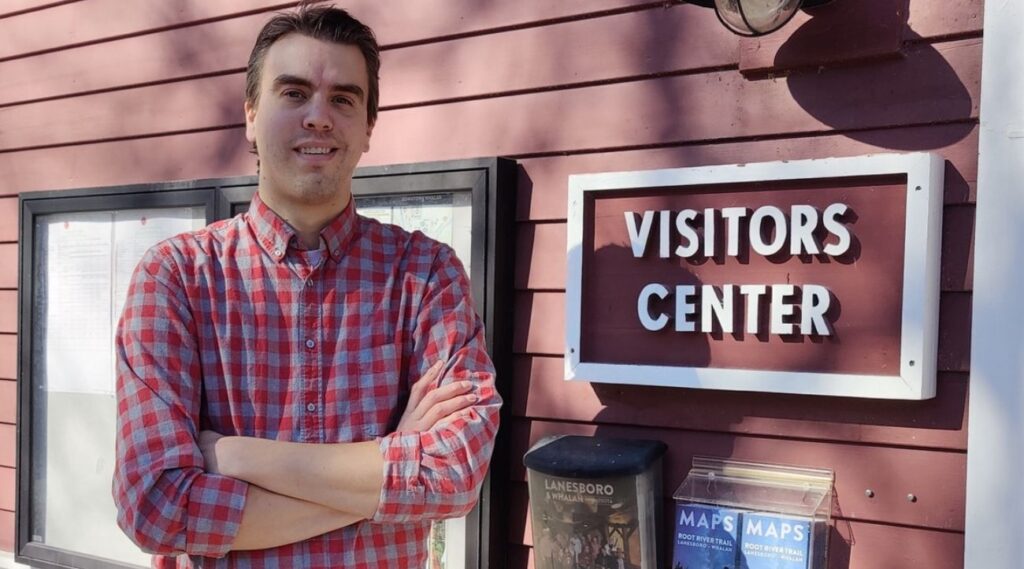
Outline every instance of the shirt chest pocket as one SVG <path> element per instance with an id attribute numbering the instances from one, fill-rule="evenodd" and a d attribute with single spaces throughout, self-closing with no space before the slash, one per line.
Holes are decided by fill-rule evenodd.
<path id="1" fill-rule="evenodd" d="M 344 398 L 339 407 L 347 410 L 344 417 L 339 417 L 341 429 L 340 436 L 355 442 L 374 439 L 383 436 L 393 429 L 402 411 L 398 406 L 403 380 L 399 352 L 394 344 L 385 344 L 359 350 L 354 365 L 345 366 L 356 371 L 355 376 L 348 378 L 347 387 L 339 396 Z"/>

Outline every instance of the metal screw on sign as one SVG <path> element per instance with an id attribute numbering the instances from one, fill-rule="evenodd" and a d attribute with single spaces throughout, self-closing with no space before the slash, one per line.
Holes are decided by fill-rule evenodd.
<path id="1" fill-rule="evenodd" d="M 866 489 L 864 492 L 865 496 L 869 498 L 873 498 L 875 494 L 873 490 L 871 489 Z"/>
<path id="2" fill-rule="evenodd" d="M 907 501 L 913 503 L 917 502 L 917 496 L 911 493 L 906 496 Z"/>

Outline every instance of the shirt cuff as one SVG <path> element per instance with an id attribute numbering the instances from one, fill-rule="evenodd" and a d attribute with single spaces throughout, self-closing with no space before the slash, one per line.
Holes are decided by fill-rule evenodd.
<path id="1" fill-rule="evenodd" d="M 218 558 L 228 554 L 238 532 L 245 504 L 248 484 L 244 482 L 230 477 L 208 474 L 202 474 L 196 478 L 189 491 L 188 512 L 186 530 L 186 552 L 191 555 Z"/>
<path id="2" fill-rule="evenodd" d="M 405 522 L 414 520 L 422 513 L 425 501 L 425 490 L 420 478 L 421 445 L 420 434 L 415 432 L 398 432 L 389 434 L 378 440 L 383 460 L 383 482 L 377 510 L 370 521 L 377 522 Z"/>

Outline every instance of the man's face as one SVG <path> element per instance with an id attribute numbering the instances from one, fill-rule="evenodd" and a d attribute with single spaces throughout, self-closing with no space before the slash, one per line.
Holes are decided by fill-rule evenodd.
<path id="1" fill-rule="evenodd" d="M 365 61 L 358 47 L 321 41 L 294 33 L 282 37 L 269 48 L 264 59 L 257 105 L 245 102 L 246 138 L 257 147 L 260 163 L 259 188 L 261 198 L 271 207 L 291 210 L 320 206 L 339 209 L 347 203 L 351 194 L 351 177 L 362 154 L 368 150 L 372 126 L 368 124 L 367 113 L 368 77 Z"/>

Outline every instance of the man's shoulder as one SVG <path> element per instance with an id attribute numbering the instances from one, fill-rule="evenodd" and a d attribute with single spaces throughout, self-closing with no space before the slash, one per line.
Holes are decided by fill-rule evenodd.
<path id="1" fill-rule="evenodd" d="M 449 257 L 452 253 L 451 248 L 446 244 L 431 237 L 419 230 L 408 230 L 400 226 L 380 221 L 374 218 L 358 215 L 361 237 L 371 246 L 384 249 L 384 253 L 390 256 L 413 256 L 420 259 L 425 258 L 433 259 L 439 257 Z"/>
<path id="2" fill-rule="evenodd" d="M 163 240 L 151 247 L 145 256 L 144 261 L 155 262 L 174 265 L 179 268 L 209 259 L 218 257 L 217 252 L 223 249 L 226 244 L 238 241 L 241 235 L 244 222 L 241 216 L 217 221 L 199 229 L 183 232 Z"/>
<path id="3" fill-rule="evenodd" d="M 360 216 L 362 248 L 360 254 L 369 254 L 381 262 L 397 265 L 397 269 L 404 279 L 421 283 L 425 286 L 445 288 L 457 285 L 468 292 L 468 275 L 464 264 L 458 257 L 453 247 L 429 236 L 419 230 L 410 231 L 399 226 Z"/>

